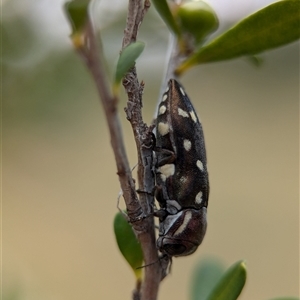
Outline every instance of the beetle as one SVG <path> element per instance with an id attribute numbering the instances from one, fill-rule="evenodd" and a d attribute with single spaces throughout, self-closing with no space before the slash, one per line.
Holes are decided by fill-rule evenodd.
<path id="1" fill-rule="evenodd" d="M 156 148 L 155 152 L 156 158 L 155 174 L 156 182 L 156 198 L 161 208 L 155 213 L 159 218 L 159 235 L 157 241 L 157 248 L 163 254 L 171 258 L 173 256 L 185 256 L 194 253 L 202 241 L 206 232 L 207 224 L 206 218 L 209 192 L 209 185 L 206 154 L 203 131 L 202 126 L 194 108 L 187 94 L 184 89 L 175 79 L 171 79 L 158 107 L 158 112 L 156 122 Z"/>

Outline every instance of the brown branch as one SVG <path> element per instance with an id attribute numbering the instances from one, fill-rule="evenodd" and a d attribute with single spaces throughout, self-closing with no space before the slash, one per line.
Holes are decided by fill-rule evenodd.
<path id="1" fill-rule="evenodd" d="M 135 139 L 138 156 L 138 181 L 140 193 L 140 200 L 143 210 L 148 216 L 143 222 L 143 231 L 137 233 L 143 251 L 145 267 L 144 270 L 145 274 L 141 292 L 141 299 L 154 300 L 157 298 L 158 288 L 162 277 L 159 263 L 152 263 L 154 262 L 158 262 L 158 255 L 156 247 L 156 243 L 154 223 L 154 219 L 152 214 L 153 210 L 153 203 L 154 201 L 152 193 L 154 185 L 154 176 L 152 168 L 153 164 L 152 140 L 152 136 L 147 125 L 143 122 L 141 112 L 141 93 L 144 86 L 139 84 L 134 69 L 125 77 L 124 86 L 128 94 L 128 99 L 126 111 L 127 117 L 131 124 Z"/>
<path id="2" fill-rule="evenodd" d="M 144 85 L 143 83 L 140 84 L 138 80 L 135 67 L 133 67 L 123 80 L 123 84 L 128 96 L 128 100 L 126 110 L 127 118 L 131 124 L 135 139 L 138 157 L 138 181 L 140 193 L 140 200 L 144 213 L 149 216 L 143 222 L 143 231 L 137 233 L 137 235 L 142 247 L 144 256 L 144 261 L 146 266 L 144 270 L 145 272 L 144 280 L 142 284 L 141 297 L 142 300 L 156 300 L 160 282 L 164 275 L 164 271 L 159 263 L 158 252 L 157 254 L 154 220 L 152 213 L 153 212 L 154 198 L 151 194 L 155 184 L 154 180 L 153 167 L 152 135 L 147 125 L 143 122 L 142 115 L 142 96 Z M 129 44 L 136 41 L 139 27 L 142 22 L 145 15 L 150 6 L 150 2 L 145 0 L 143 7 L 141 0 L 129 0 L 127 21 L 122 46 L 124 48 Z"/>
<path id="3" fill-rule="evenodd" d="M 143 220 L 143 212 L 135 190 L 135 184 L 132 178 L 131 171 L 125 149 L 120 122 L 116 106 L 118 99 L 112 95 L 110 87 L 108 83 L 108 79 L 103 62 L 102 52 L 102 48 L 95 35 L 94 29 L 90 19 L 88 19 L 85 30 L 84 41 L 81 46 L 76 49 L 83 59 L 91 73 L 94 79 L 99 96 L 104 109 L 106 118 L 110 133 L 111 143 L 115 158 L 117 167 L 117 172 L 125 201 L 126 201 L 127 211 L 131 219 L 138 220 Z M 137 221 L 135 224 L 136 230 L 141 230 L 141 224 Z"/>

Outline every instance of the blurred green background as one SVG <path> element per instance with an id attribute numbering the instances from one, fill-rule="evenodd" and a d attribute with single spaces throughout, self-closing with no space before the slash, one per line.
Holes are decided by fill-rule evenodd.
<path id="1" fill-rule="evenodd" d="M 66 299 L 130 299 L 135 279 L 117 248 L 112 228 L 120 188 L 103 113 L 90 75 L 71 47 L 68 37 L 70 30 L 62 11 L 63 1 L 8 0 L 2 2 L 2 180 L 2 207 L 3 299 L 57 300 Z M 244 59 L 202 66 L 192 70 L 181 79 L 204 125 L 211 184 L 211 192 L 208 213 L 208 231 L 203 243 L 196 253 L 188 257 L 174 259 L 171 275 L 162 283 L 159 299 L 188 299 L 192 270 L 202 257 L 215 256 L 228 266 L 239 259 L 246 259 L 249 275 L 241 300 L 264 299 L 287 295 L 299 296 L 299 105 L 299 43 L 294 44 L 263 54 L 264 64 L 257 70 Z M 139 39 L 146 42 L 146 49 L 139 60 L 137 67 L 140 80 L 145 80 L 144 115 L 147 122 L 151 121 L 162 78 L 168 33 L 160 19 L 152 9 L 146 18 Z M 96 4 L 93 10 L 97 25 L 101 32 L 108 60 L 107 69 L 112 73 L 120 49 L 125 20 L 126 1 L 115 1 L 112 6 L 103 0 Z M 129 125 L 123 112 L 126 99 L 124 94 L 119 106 L 129 158 L 132 166 L 136 165 L 135 148 Z M 222 14 L 228 10 L 216 7 L 223 24 L 233 23 L 238 14 L 239 8 L 232 9 L 233 15 Z M 240 7 L 240 15 L 245 15 L 255 8 L 246 0 Z M 264 6 L 263 2 L 257 1 L 255 9 Z"/>

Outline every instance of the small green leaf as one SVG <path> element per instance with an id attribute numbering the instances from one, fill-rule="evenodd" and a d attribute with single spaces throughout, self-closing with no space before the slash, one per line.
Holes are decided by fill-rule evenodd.
<path id="1" fill-rule="evenodd" d="M 120 83 L 122 79 L 133 65 L 144 49 L 145 45 L 143 42 L 138 41 L 133 43 L 132 43 L 122 50 L 118 60 L 116 71 L 114 86 L 114 92 L 117 93 Z"/>
<path id="2" fill-rule="evenodd" d="M 207 299 L 208 300 L 236 300 L 240 294 L 243 288 L 246 281 L 246 266 L 244 261 L 239 261 L 230 267 L 218 282 L 217 284 Z"/>
<path id="3" fill-rule="evenodd" d="M 176 36 L 180 36 L 180 31 L 178 26 L 172 14 L 168 4 L 166 0 L 152 0 L 152 2 L 157 11 L 160 15 L 163 20 L 169 28 Z"/>
<path id="4" fill-rule="evenodd" d="M 245 55 L 253 55 L 269 49 L 275 48 L 292 42 L 300 38 L 300 0 L 285 0 L 274 3 L 268 6 L 244 19 L 236 25 L 209 43 L 181 64 L 176 70 L 177 74 L 181 74 L 189 68 L 198 64 L 224 60 L 235 58 Z"/>
<path id="5" fill-rule="evenodd" d="M 205 259 L 198 264 L 193 272 L 191 290 L 191 300 L 200 300 L 207 299 L 208 295 L 210 294 L 212 290 L 215 285 L 220 279 L 225 272 L 225 268 L 220 262 L 215 259 Z"/>
<path id="6" fill-rule="evenodd" d="M 142 266 L 143 260 L 143 255 L 141 247 L 133 231 L 131 225 L 127 221 L 122 213 L 118 212 L 116 215 L 114 221 L 114 231 L 117 243 L 121 253 L 124 257 L 131 267 L 138 281 L 141 279 L 142 272 L 142 268 L 136 269 Z"/>
<path id="7" fill-rule="evenodd" d="M 86 22 L 88 15 L 88 8 L 90 0 L 73 0 L 65 3 L 64 8 L 67 16 L 72 27 L 72 36 L 79 34 L 83 29 L 86 23 Z"/>

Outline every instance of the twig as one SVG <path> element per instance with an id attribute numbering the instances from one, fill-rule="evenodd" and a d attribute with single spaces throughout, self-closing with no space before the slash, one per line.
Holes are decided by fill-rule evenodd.
<path id="1" fill-rule="evenodd" d="M 143 83 L 140 84 L 138 80 L 135 67 L 133 67 L 123 80 L 123 84 L 128 96 L 128 100 L 126 109 L 127 119 L 130 121 L 134 135 L 138 154 L 138 178 L 139 190 L 143 191 L 140 195 L 140 200 L 143 210 L 148 216 L 143 222 L 143 231 L 138 233 L 138 238 L 141 244 L 143 250 L 145 266 L 146 264 L 144 280 L 142 284 L 141 297 L 142 300 L 155 300 L 157 297 L 159 285 L 164 273 L 159 263 L 154 263 L 159 261 L 155 240 L 155 234 L 154 219 L 152 214 L 153 210 L 154 199 L 152 193 L 154 186 L 154 176 L 152 168 L 153 164 L 152 139 L 152 133 L 143 121 L 141 112 L 142 106 L 142 96 L 144 85 Z M 145 0 L 143 7 L 141 0 L 129 0 L 127 21 L 122 46 L 124 48 L 130 43 L 136 41 L 139 27 L 150 5 L 149 0 Z"/>
<path id="2" fill-rule="evenodd" d="M 135 184 L 131 174 L 131 170 L 128 161 L 125 149 L 119 117 L 118 117 L 116 104 L 118 100 L 112 94 L 108 82 L 107 76 L 103 62 L 102 52 L 102 48 L 97 39 L 95 33 L 91 20 L 88 19 L 85 30 L 84 41 L 81 46 L 76 49 L 85 62 L 93 77 L 104 109 L 107 122 L 109 129 L 111 139 L 111 143 L 115 158 L 117 167 L 117 171 L 126 204 L 128 214 L 130 218 L 136 220 L 133 227 L 137 232 L 142 230 L 141 220 L 143 219 L 143 212 L 135 190 Z"/>

